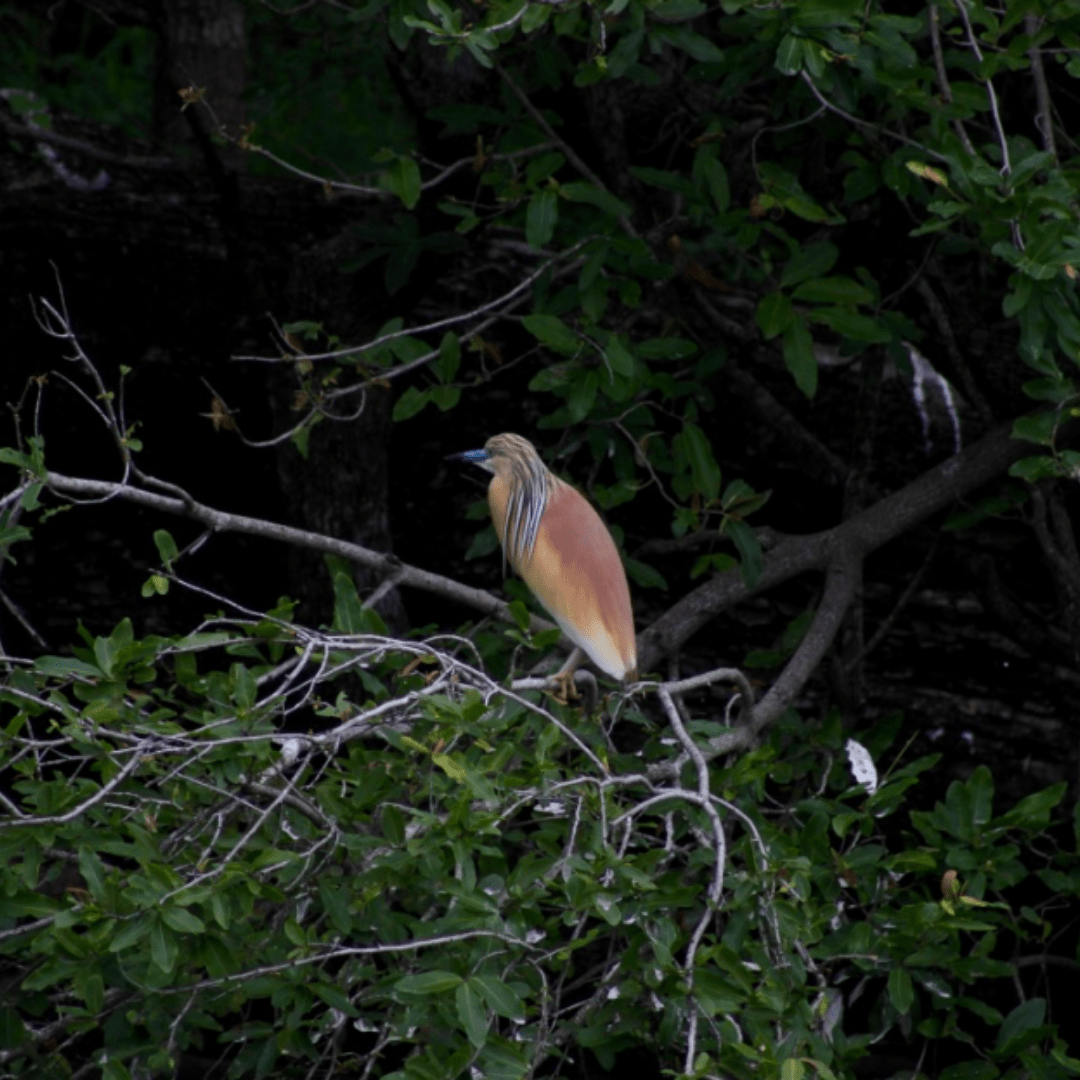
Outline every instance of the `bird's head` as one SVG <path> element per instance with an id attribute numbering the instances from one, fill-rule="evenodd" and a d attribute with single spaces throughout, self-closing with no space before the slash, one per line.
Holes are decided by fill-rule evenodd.
<path id="1" fill-rule="evenodd" d="M 546 469 L 534 446 L 527 439 L 512 433 L 502 433 L 489 438 L 482 449 L 471 450 L 449 455 L 448 460 L 468 461 L 512 485 L 535 483 Z"/>
<path id="2" fill-rule="evenodd" d="M 449 455 L 447 460 L 467 461 L 477 465 L 490 473 L 506 476 L 539 460 L 539 456 L 533 445 L 521 436 L 511 433 L 502 433 L 489 438 L 482 449 L 471 450 Z"/>

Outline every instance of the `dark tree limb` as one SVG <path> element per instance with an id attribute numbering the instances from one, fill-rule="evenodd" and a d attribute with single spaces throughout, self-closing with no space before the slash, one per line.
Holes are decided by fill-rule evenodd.
<path id="1" fill-rule="evenodd" d="M 229 532 L 258 536 L 318 552 L 338 555 L 361 567 L 395 579 L 400 585 L 413 587 L 454 600 L 494 618 L 507 622 L 513 622 L 507 605 L 487 592 L 461 584 L 451 579 L 404 563 L 392 555 L 375 551 L 347 541 L 260 519 L 224 512 L 194 501 L 163 495 L 127 484 L 66 476 L 50 472 L 47 486 L 56 494 L 99 500 L 118 498 L 165 513 L 197 521 L 213 532 Z M 554 628 L 552 623 L 534 618 L 532 627 L 534 631 Z"/>
<path id="2" fill-rule="evenodd" d="M 933 468 L 908 485 L 834 528 L 813 535 L 788 537 L 765 555 L 761 578 L 753 588 L 748 587 L 738 569 L 717 576 L 677 602 L 639 638 L 639 663 L 643 670 L 654 668 L 664 656 L 678 649 L 719 612 L 744 599 L 770 589 L 804 572 L 827 569 L 840 549 L 861 558 L 1004 473 L 1013 462 L 1030 453 L 1031 445 L 1012 439 L 1010 423 L 997 428 L 974 445 Z"/>
<path id="3" fill-rule="evenodd" d="M 737 734 L 744 735 L 743 744 L 777 721 L 794 701 L 829 650 L 856 595 L 861 579 L 862 557 L 856 548 L 845 549 L 838 544 L 833 548 L 833 557 L 828 569 L 823 597 L 808 632 L 779 677 L 764 697 L 754 708 L 752 725 L 746 729 L 739 729 Z"/>

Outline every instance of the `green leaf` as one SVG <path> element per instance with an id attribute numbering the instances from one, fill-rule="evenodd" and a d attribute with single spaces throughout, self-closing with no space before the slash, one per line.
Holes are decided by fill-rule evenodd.
<path id="1" fill-rule="evenodd" d="M 724 53 L 711 41 L 705 37 L 685 27 L 663 28 L 662 37 L 667 43 L 681 50 L 698 62 L 703 63 L 719 64 L 724 62 Z"/>
<path id="2" fill-rule="evenodd" d="M 59 901 L 51 897 L 27 891 L 4 897 L 0 897 L 0 917 L 7 918 L 16 918 L 27 915 L 36 918 L 46 917 L 57 913 L 62 906 Z"/>
<path id="3" fill-rule="evenodd" d="M 545 247 L 552 238 L 558 218 L 558 196 L 555 189 L 548 188 L 532 196 L 528 205 L 526 217 L 526 238 L 531 247 L 539 249 Z"/>
<path id="4" fill-rule="evenodd" d="M 607 68 L 611 78 L 621 78 L 630 67 L 638 62 L 645 39 L 645 28 L 640 26 L 622 36 L 607 56 Z"/>
<path id="5" fill-rule="evenodd" d="M 1060 415 L 1055 412 L 1041 412 L 1020 417 L 1014 423 L 1011 437 L 1049 446 L 1054 444 L 1057 428 L 1061 419 Z"/>
<path id="6" fill-rule="evenodd" d="M 413 209 L 419 201 L 421 190 L 421 177 L 418 165 L 412 158 L 398 155 L 382 175 L 382 183 L 385 189 L 396 195 L 407 209 Z"/>
<path id="7" fill-rule="evenodd" d="M 815 278 L 804 282 L 796 288 L 793 295 L 797 299 L 814 302 L 848 305 L 871 304 L 875 301 L 874 294 L 866 287 L 845 276 Z"/>
<path id="8" fill-rule="evenodd" d="M 154 574 L 141 586 L 141 595 L 146 598 L 156 595 L 167 595 L 169 588 L 169 580 L 161 575 Z"/>
<path id="9" fill-rule="evenodd" d="M 455 377 L 459 369 L 461 357 L 461 350 L 459 338 L 453 331 L 447 331 L 441 339 L 439 349 L 439 358 L 435 366 L 440 379 L 444 382 L 451 382 Z"/>
<path id="10" fill-rule="evenodd" d="M 481 1051 L 477 1059 L 477 1073 L 486 1080 L 521 1080 L 535 1072 L 535 1060 L 526 1056 L 522 1049 L 504 1039 L 491 1038 Z"/>
<path id="11" fill-rule="evenodd" d="M 487 54 L 487 49 L 491 47 L 493 35 L 484 36 L 483 31 L 477 30 L 464 39 L 465 48 L 477 63 L 481 66 L 489 69 L 493 67 L 493 61 Z"/>
<path id="12" fill-rule="evenodd" d="M 979 765 L 973 771 L 967 782 L 967 787 L 971 795 L 973 811 L 973 824 L 977 827 L 986 825 L 991 820 L 994 791 L 993 779 L 989 769 L 984 765 Z"/>
<path id="13" fill-rule="evenodd" d="M 122 952 L 137 944 L 150 934 L 152 927 L 152 919 L 143 917 L 123 924 L 116 936 L 109 942 L 108 949 L 109 953 L 117 953 Z"/>
<path id="14" fill-rule="evenodd" d="M 721 972 L 701 967 L 694 972 L 694 997 L 698 1004 L 710 1015 L 715 1016 L 719 1014 L 734 1013 L 740 1010 L 747 1002 L 748 995 L 746 989 Z"/>
<path id="15" fill-rule="evenodd" d="M 31 466 L 30 458 L 25 454 L 9 447 L 0 447 L 0 463 L 11 464 L 20 468 L 29 469 Z"/>
<path id="16" fill-rule="evenodd" d="M 1027 381 L 1022 388 L 1025 394 L 1034 400 L 1048 402 L 1054 404 L 1064 404 L 1077 396 L 1077 390 L 1072 380 L 1060 376 L 1053 378 L 1041 378 Z"/>
<path id="17" fill-rule="evenodd" d="M 475 535 L 465 555 L 465 560 L 469 561 L 487 556 L 498 550 L 499 544 L 494 528 L 489 525 Z"/>
<path id="18" fill-rule="evenodd" d="M 699 0 L 662 0 L 651 9 L 652 13 L 656 18 L 670 23 L 687 21 L 694 19 L 708 11 L 706 4 Z"/>
<path id="19" fill-rule="evenodd" d="M 106 678 L 111 678 L 116 655 L 116 648 L 110 638 L 100 637 L 95 639 L 93 650 L 95 659 Z"/>
<path id="20" fill-rule="evenodd" d="M 174 967 L 179 954 L 179 946 L 177 940 L 161 919 L 155 919 L 150 932 L 151 955 L 154 963 L 165 974 L 171 973 Z"/>
<path id="21" fill-rule="evenodd" d="M 539 29 L 549 20 L 552 10 L 550 6 L 529 4 L 526 8 L 521 24 L 523 32 L 527 35 Z"/>
<path id="22" fill-rule="evenodd" d="M 681 437 L 681 444 L 689 462 L 695 488 L 703 497 L 708 504 L 720 497 L 721 470 L 714 458 L 711 445 L 701 428 L 688 421 L 684 421 Z"/>
<path id="23" fill-rule="evenodd" d="M 181 933 L 198 934 L 205 932 L 206 927 L 204 921 L 186 908 L 172 905 L 168 905 L 159 909 L 159 913 L 163 921 L 171 928 Z"/>
<path id="24" fill-rule="evenodd" d="M 242 663 L 234 663 L 230 669 L 230 675 L 233 685 L 232 697 L 238 708 L 243 709 L 250 709 L 257 699 L 257 685 L 250 671 Z"/>
<path id="25" fill-rule="evenodd" d="M 432 402 L 440 411 L 446 412 L 454 408 L 460 400 L 461 394 L 460 388 L 455 386 L 435 386 L 428 391 Z"/>
<path id="26" fill-rule="evenodd" d="M 168 531 L 161 529 L 154 531 L 153 538 L 163 564 L 167 567 L 171 566 L 172 562 L 178 557 L 179 553 L 176 543 Z"/>
<path id="27" fill-rule="evenodd" d="M 473 1046 L 478 1049 L 484 1046 L 487 1039 L 489 1023 L 480 993 L 474 985 L 474 979 L 459 984 L 455 991 L 455 1002 L 458 1019 Z"/>
<path id="28" fill-rule="evenodd" d="M 352 1017 L 358 1016 L 359 1012 L 350 1000 L 347 994 L 339 987 L 331 983 L 319 983 L 309 984 L 311 991 L 323 1001 L 334 1008 L 338 1009 L 347 1016 Z"/>
<path id="29" fill-rule="evenodd" d="M 524 1004 L 518 995 L 503 981 L 493 976 L 477 975 L 469 980 L 470 985 L 477 989 L 484 998 L 491 1009 L 498 1015 L 508 1019 L 525 1020 Z"/>
<path id="30" fill-rule="evenodd" d="M 0 550 L 8 561 L 15 563 L 14 559 L 7 550 L 12 544 L 32 539 L 33 534 L 31 530 L 23 526 L 0 525 Z"/>
<path id="31" fill-rule="evenodd" d="M 723 531 L 730 536 L 740 554 L 743 578 L 749 588 L 755 588 L 760 580 L 763 569 L 763 554 L 759 540 L 751 527 L 746 522 L 728 517 L 724 522 Z"/>
<path id="32" fill-rule="evenodd" d="M 400 809 L 390 804 L 382 807 L 380 815 L 385 838 L 390 844 L 399 845 L 403 843 L 405 838 L 405 819 Z"/>
<path id="33" fill-rule="evenodd" d="M 777 196 L 778 203 L 787 210 L 806 221 L 821 224 L 841 224 L 845 221 L 841 215 L 827 211 L 803 192 L 786 192 Z"/>
<path id="34" fill-rule="evenodd" d="M 1060 1039 L 1055 1039 L 1054 1046 L 1050 1049 L 1049 1058 L 1061 1067 L 1063 1072 L 1071 1076 L 1080 1076 L 1080 1059 L 1070 1056 L 1066 1051 L 1066 1047 Z"/>
<path id="35" fill-rule="evenodd" d="M 410 385 L 404 392 L 395 404 L 392 414 L 393 421 L 398 422 L 408 419 L 420 412 L 430 400 L 430 391 L 426 390 L 422 391 Z"/>
<path id="36" fill-rule="evenodd" d="M 631 207 L 608 192 L 587 181 L 574 181 L 560 185 L 559 194 L 570 201 L 589 204 L 616 218 L 630 217 L 632 213 Z"/>
<path id="37" fill-rule="evenodd" d="M 795 380 L 797 386 L 807 397 L 812 398 L 816 392 L 818 368 L 813 346 L 813 340 L 805 323 L 801 318 L 795 318 L 791 324 L 784 330 L 782 347 L 785 363 Z"/>
<path id="38" fill-rule="evenodd" d="M 522 321 L 527 331 L 540 342 L 559 352 L 570 354 L 577 351 L 580 343 L 573 331 L 557 316 L 538 314 L 524 316 Z"/>
<path id="39" fill-rule="evenodd" d="M 908 971 L 902 967 L 893 967 L 889 974 L 888 981 L 889 996 L 894 1008 L 902 1015 L 906 1015 L 910 1010 L 914 1001 L 914 991 L 911 977 Z"/>
<path id="40" fill-rule="evenodd" d="M 635 361 L 634 356 L 623 342 L 619 336 L 613 334 L 610 338 L 605 349 L 605 356 L 614 374 L 630 379 L 634 375 Z"/>
<path id="41" fill-rule="evenodd" d="M 1021 1003 L 1006 1016 L 999 1030 L 995 1050 L 999 1054 L 1014 1054 L 1040 1038 L 1046 1015 L 1046 998 L 1036 997 Z"/>
<path id="42" fill-rule="evenodd" d="M 178 639 L 175 644 L 175 648 L 182 651 L 201 651 L 230 644 L 234 639 L 234 635 L 226 631 L 211 631 L 209 632 L 195 632 Z"/>
<path id="43" fill-rule="evenodd" d="M 819 242 L 800 248 L 788 263 L 782 273 L 780 283 L 782 287 L 790 287 L 813 278 L 818 278 L 828 273 L 835 264 L 839 256 L 839 250 L 836 245 L 830 242 Z"/>
<path id="44" fill-rule="evenodd" d="M 1062 782 L 1025 797 L 1007 812 L 994 822 L 996 826 L 1009 828 L 1016 827 L 1038 830 L 1046 828 L 1049 823 L 1050 812 L 1060 803 L 1067 789 L 1066 784 Z"/>
<path id="45" fill-rule="evenodd" d="M 231 922 L 229 907 L 224 897 L 218 892 L 214 892 L 211 897 L 211 908 L 215 921 L 222 929 L 227 930 Z"/>
<path id="46" fill-rule="evenodd" d="M 78 857 L 79 869 L 91 894 L 99 903 L 103 903 L 106 897 L 105 878 L 105 866 L 96 852 L 87 846 L 82 846 L 79 850 Z"/>
<path id="47" fill-rule="evenodd" d="M 731 198 L 727 172 L 722 162 L 717 158 L 715 146 L 706 145 L 698 148 L 692 171 L 696 182 L 699 186 L 703 184 L 711 199 L 717 212 L 723 214 L 729 210 Z"/>
<path id="48" fill-rule="evenodd" d="M 599 375 L 594 369 L 578 373 L 571 382 L 567 400 L 567 413 L 572 423 L 580 423 L 589 414 L 594 404 L 599 386 Z"/>
<path id="49" fill-rule="evenodd" d="M 1008 472 L 1010 476 L 1023 480 L 1031 484 L 1060 475 L 1059 462 L 1053 457 L 1046 455 L 1038 455 L 1023 458 L 1013 463 L 1009 468 Z M 947 528 L 953 520 L 950 516 L 950 521 L 945 524 Z M 968 523 L 965 518 L 964 525 Z"/>
<path id="50" fill-rule="evenodd" d="M 335 629 L 344 634 L 359 634 L 364 632 L 367 627 L 362 604 L 352 574 L 338 570 L 333 573 L 333 584 L 335 597 L 334 618 L 333 624 Z"/>
<path id="51" fill-rule="evenodd" d="M 893 334 L 883 321 L 873 317 L 844 309 L 834 307 L 813 309 L 807 312 L 809 318 L 826 325 L 838 333 L 857 342 L 865 344 L 888 344 L 893 338 Z"/>
<path id="52" fill-rule="evenodd" d="M 307 944 L 307 936 L 301 926 L 292 917 L 285 920 L 282 929 L 284 934 L 289 943 L 295 946 L 302 947 Z"/>
<path id="53" fill-rule="evenodd" d="M 780 292 L 773 292 L 762 298 L 756 309 L 756 317 L 758 325 L 766 339 L 771 339 L 787 330 L 793 323 L 795 318 L 791 301 L 786 295 Z"/>
<path id="54" fill-rule="evenodd" d="M 539 154 L 529 160 L 526 169 L 526 183 L 535 188 L 539 188 L 543 182 L 554 176 L 565 163 L 565 156 L 559 151 L 547 151 Z"/>
<path id="55" fill-rule="evenodd" d="M 456 988 L 463 983 L 463 978 L 451 972 L 443 970 L 434 970 L 404 977 L 393 984 L 397 992 L 416 994 L 440 994 Z"/>
<path id="56" fill-rule="evenodd" d="M 444 771 L 449 778 L 458 783 L 464 783 L 466 776 L 466 772 L 463 766 L 455 759 L 448 755 L 440 753 L 432 753 L 431 758 L 432 762 Z"/>
<path id="57" fill-rule="evenodd" d="M 514 600 L 508 606 L 510 614 L 520 632 L 527 633 L 531 622 L 531 617 L 528 608 L 524 602 L 520 600 Z"/>
<path id="58" fill-rule="evenodd" d="M 705 555 L 699 556 L 691 570 L 690 576 L 693 580 L 708 572 L 719 574 L 735 568 L 738 564 L 734 558 L 724 553 L 712 553 Z"/>
<path id="59" fill-rule="evenodd" d="M 638 355 L 647 360 L 658 359 L 681 359 L 691 355 L 698 350 L 696 343 L 688 339 L 675 337 L 649 338 L 637 346 Z"/>
<path id="60" fill-rule="evenodd" d="M 336 929 L 341 933 L 346 935 L 351 932 L 353 923 L 349 907 L 349 893 L 346 889 L 333 887 L 329 882 L 324 881 L 319 883 L 319 893 L 321 901 Z"/>
<path id="61" fill-rule="evenodd" d="M 803 53 L 803 40 L 791 34 L 785 34 L 778 47 L 774 64 L 777 70 L 788 76 L 798 74 L 802 67 Z"/>
<path id="62" fill-rule="evenodd" d="M 42 505 L 39 497 L 44 485 L 41 481 L 28 486 L 20 498 L 20 505 L 23 509 L 32 511 L 38 509 Z"/>
<path id="63" fill-rule="evenodd" d="M 17 1010 L 11 1007 L 0 1007 L 0 1050 L 9 1051 L 16 1050 L 25 1039 L 27 1034 L 25 1026 Z"/>
<path id="64" fill-rule="evenodd" d="M 656 588 L 666 591 L 669 587 L 664 577 L 651 565 L 626 556 L 624 562 L 627 575 L 639 586 L 647 588 Z"/>
<path id="65" fill-rule="evenodd" d="M 1032 277 L 1014 274 L 1009 279 L 1014 291 L 1006 294 L 1002 304 L 1003 314 L 1008 318 L 1015 318 L 1025 309 L 1031 299 L 1032 293 L 1034 287 Z"/>
<path id="66" fill-rule="evenodd" d="M 684 175 L 645 166 L 631 166 L 630 173 L 641 182 L 651 186 L 675 192 L 692 198 L 694 194 L 693 184 Z"/>

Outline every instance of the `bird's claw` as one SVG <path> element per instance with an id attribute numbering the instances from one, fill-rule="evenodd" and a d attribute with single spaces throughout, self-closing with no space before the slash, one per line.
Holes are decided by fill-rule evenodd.
<path id="1" fill-rule="evenodd" d="M 575 684 L 575 671 L 564 671 L 551 676 L 548 682 L 554 685 L 555 689 L 549 691 L 557 702 L 565 707 L 572 700 L 576 700 L 580 697 Z"/>

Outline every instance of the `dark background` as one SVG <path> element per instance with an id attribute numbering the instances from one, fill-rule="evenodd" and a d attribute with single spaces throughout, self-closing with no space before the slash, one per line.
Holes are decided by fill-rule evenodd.
<path id="1" fill-rule="evenodd" d="M 414 326 L 489 300 L 513 279 L 494 227 L 424 252 L 404 282 L 390 292 L 382 261 L 363 261 L 374 234 L 399 214 L 393 202 L 335 195 L 211 137 L 209 116 L 198 106 L 180 112 L 176 85 L 206 86 L 218 119 L 236 132 L 245 121 L 282 156 L 320 175 L 363 177 L 380 146 L 416 145 L 425 160 L 443 163 L 473 154 L 476 141 L 443 121 L 447 101 L 506 103 L 496 75 L 427 47 L 383 53 L 323 6 L 289 18 L 240 4 L 68 3 L 3 5 L 0 33 L 8 82 L 37 91 L 56 131 L 109 155 L 108 161 L 61 148 L 62 162 L 85 179 L 109 172 L 102 190 L 77 190 L 50 169 L 33 141 L 9 133 L 0 144 L 0 299 L 6 331 L 1 390 L 26 434 L 32 425 L 33 377 L 49 373 L 39 414 L 50 469 L 72 475 L 116 480 L 120 464 L 107 432 L 58 372 L 87 387 L 86 378 L 34 321 L 33 298 L 65 299 L 81 344 L 111 388 L 126 364 L 125 413 L 144 443 L 140 465 L 211 506 L 339 536 L 471 583 L 500 589 L 499 558 L 463 559 L 478 524 L 463 512 L 483 492 L 479 479 L 443 460 L 501 430 L 517 430 L 548 451 L 554 467 L 579 484 L 612 482 L 572 432 L 538 428 L 551 403 L 527 387 L 545 359 L 513 320 L 490 333 L 503 363 L 486 365 L 466 353 L 461 405 L 394 424 L 389 411 L 406 384 L 371 388 L 359 420 L 315 427 L 306 461 L 292 445 L 257 450 L 211 423 L 208 383 L 230 406 L 249 440 L 266 439 L 294 423 L 295 377 L 281 366 L 237 361 L 240 355 L 278 356 L 274 325 L 315 319 L 344 342 L 363 343 L 394 315 Z M 999 779 L 1019 792 L 1063 778 L 1075 783 L 1075 614 L 1021 508 L 974 530 L 942 532 L 939 518 L 898 539 L 870 558 L 858 617 L 866 635 L 893 618 L 855 684 L 826 668 L 811 683 L 812 700 L 863 718 L 898 708 L 950 761 L 942 776 L 963 775 L 979 760 L 1015 762 Z M 823 368 L 814 400 L 798 393 L 777 352 L 755 332 L 755 290 L 738 283 L 712 299 L 728 318 L 727 330 L 708 329 L 730 358 L 700 392 L 710 405 L 702 420 L 727 478 L 741 476 L 773 498 L 753 522 L 777 534 L 813 533 L 912 480 L 952 451 L 952 425 L 939 407 L 927 448 L 908 373 L 883 355 Z M 116 502 L 64 509 L 36 527 L 34 543 L 17 545 L 0 581 L 10 606 L 0 610 L 0 642 L 13 655 L 69 648 L 78 622 L 101 634 L 127 614 L 141 632 L 180 633 L 213 609 L 205 597 L 180 591 L 146 601 L 138 593 L 157 560 L 152 531 L 168 527 L 182 547 L 200 534 L 197 527 Z M 931 288 L 908 291 L 905 307 L 924 349 L 967 394 L 957 393 L 964 444 L 1024 409 L 1009 327 L 999 313 L 1004 280 L 957 240 L 941 240 L 931 252 L 910 236 L 911 214 L 881 213 L 868 202 L 837 232 L 889 293 L 922 273 Z M 658 60 L 656 86 L 592 87 L 572 109 L 556 89 L 536 90 L 539 102 L 568 118 L 560 131 L 615 192 L 653 201 L 625 170 L 626 161 L 668 168 L 686 161 L 704 90 Z M 245 605 L 264 610 L 285 593 L 299 600 L 298 619 L 327 623 L 333 599 L 321 558 L 258 539 L 218 534 L 183 566 L 186 577 Z M 692 640 L 681 657 L 684 671 L 743 661 L 750 650 L 773 647 L 787 622 L 816 602 L 820 583 L 802 578 L 726 612 Z M 669 589 L 633 587 L 640 630 L 694 585 L 689 570 L 702 550 L 733 551 L 725 540 L 671 552 L 667 505 L 648 489 L 611 513 L 628 553 L 661 571 Z M 750 89 L 727 104 L 726 160 L 737 199 L 748 198 L 750 144 L 775 103 Z M 654 284 L 633 330 L 643 337 L 683 323 L 703 331 L 699 286 L 682 275 Z M 392 629 L 461 625 L 471 612 L 416 591 L 391 597 L 381 610 Z M 823 157 L 827 143 L 796 132 L 777 137 L 806 155 L 805 183 L 827 189 L 835 163 Z M 416 210 L 424 232 L 447 231 L 432 199 Z M 467 194 L 476 184 L 467 169 L 449 181 L 444 195 Z M 1076 510 L 1071 489 L 1049 494 L 1066 522 Z M 812 241 L 821 230 L 787 219 L 784 226 Z M 1015 96 L 1006 106 L 1021 118 L 1028 102 Z M 960 352 L 969 369 L 949 369 Z"/>

